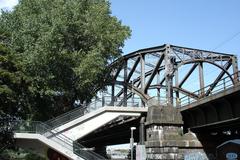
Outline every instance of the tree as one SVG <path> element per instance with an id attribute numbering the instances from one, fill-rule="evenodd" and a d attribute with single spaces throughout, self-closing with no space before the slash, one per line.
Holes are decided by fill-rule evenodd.
<path id="1" fill-rule="evenodd" d="M 34 119 L 44 119 L 60 112 L 69 110 L 73 105 L 76 100 L 84 101 L 88 101 L 96 94 L 96 88 L 101 88 L 104 76 L 110 62 L 121 54 L 121 46 L 123 48 L 124 40 L 130 36 L 130 30 L 127 26 L 123 26 L 116 17 L 112 16 L 109 8 L 110 4 L 105 0 L 21 0 L 12 12 L 2 12 L 0 19 L 0 27 L 11 34 L 11 39 L 10 44 L 13 51 L 18 59 L 23 72 L 31 83 L 30 89 L 35 98 L 34 103 L 35 107 L 44 115 Z"/>
<path id="2" fill-rule="evenodd" d="M 12 131 L 14 126 L 9 123 L 10 120 L 13 119 L 10 115 L 8 115 L 0 113 L 0 156 L 1 154 L 5 149 L 9 148 L 13 148 L 14 142 L 13 133 Z"/>
<path id="3" fill-rule="evenodd" d="M 8 46 L 9 38 L 9 34 L 1 30 L 0 31 L 0 105 L 0 118 L 7 116 L 14 117 L 19 117 L 26 118 L 26 115 L 30 113 L 31 111 L 31 107 L 29 103 L 29 97 L 31 97 L 31 94 L 28 89 L 28 84 L 27 79 L 21 71 L 17 62 L 13 56 L 14 56 Z"/>
<path id="4" fill-rule="evenodd" d="M 7 47 L 7 43 L 9 40 L 8 34 L 7 33 L 0 30 L 0 105 L 0 159 L 2 158 L 1 154 L 5 149 L 9 148 L 13 148 L 14 144 L 13 134 L 12 129 L 13 131 L 14 124 L 9 122 L 17 119 L 21 114 L 23 110 L 23 106 L 21 102 L 21 97 L 24 95 L 20 92 L 23 91 L 24 87 L 22 77 L 20 72 L 18 72 L 16 65 L 12 59 L 10 50 Z"/>

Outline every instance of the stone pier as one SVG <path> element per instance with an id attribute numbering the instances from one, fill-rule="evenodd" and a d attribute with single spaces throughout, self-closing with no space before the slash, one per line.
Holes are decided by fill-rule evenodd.
<path id="1" fill-rule="evenodd" d="M 168 160 L 197 159 L 202 160 L 208 159 L 203 149 L 202 145 L 196 137 L 194 133 L 190 132 L 183 135 L 183 123 L 181 115 L 178 109 L 173 107 L 169 105 L 161 106 L 156 103 L 148 103 L 149 108 L 145 125 L 146 127 L 146 143 L 147 160 Z"/>

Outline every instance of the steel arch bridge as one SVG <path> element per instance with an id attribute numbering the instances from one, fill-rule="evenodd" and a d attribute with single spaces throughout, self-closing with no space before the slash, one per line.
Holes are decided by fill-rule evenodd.
<path id="1" fill-rule="evenodd" d="M 236 55 L 231 54 L 221 53 L 210 51 L 177 46 L 168 44 L 163 44 L 165 45 L 149 48 L 141 49 L 123 56 L 114 61 L 110 66 L 110 70 L 105 81 L 106 85 L 105 94 L 109 94 L 109 99 L 104 101 L 112 105 L 121 106 L 128 106 L 130 101 L 134 106 L 138 98 L 142 106 L 150 99 L 154 97 L 162 105 L 170 104 L 177 107 L 183 105 L 187 99 L 189 101 L 195 100 L 196 101 L 211 94 L 216 89 L 219 82 L 223 79 L 228 79 L 229 83 L 235 84 L 238 80 L 237 75 L 238 68 Z"/>

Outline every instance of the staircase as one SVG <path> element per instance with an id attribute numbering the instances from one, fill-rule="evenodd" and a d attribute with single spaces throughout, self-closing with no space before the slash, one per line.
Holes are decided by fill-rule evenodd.
<path id="1" fill-rule="evenodd" d="M 127 107 L 121 107 L 114 104 L 120 104 L 118 101 L 114 102 L 108 101 L 105 99 L 103 104 L 103 101 L 99 99 L 95 99 L 95 101 L 84 107 L 82 106 L 65 113 L 59 116 L 49 120 L 45 122 L 35 121 L 30 122 L 28 121 L 18 121 L 14 122 L 15 124 L 14 135 L 15 139 L 21 143 L 26 143 L 28 140 L 28 144 L 33 150 L 38 150 L 39 147 L 32 148 L 34 146 L 33 142 L 40 142 L 45 145 L 72 160 L 81 160 L 85 159 L 90 160 L 100 160 L 105 158 L 88 149 L 77 142 L 77 140 L 98 128 L 110 122 L 119 117 L 124 116 L 139 117 L 143 113 L 147 113 L 147 108 L 138 107 L 138 103 L 134 102 L 127 103 Z"/>
<path id="2" fill-rule="evenodd" d="M 136 118 L 141 116 L 143 113 L 147 113 L 147 108 L 141 107 L 114 107 L 107 106 L 100 108 L 85 115 L 72 120 L 60 126 L 53 129 L 52 132 L 53 132 L 57 135 L 58 134 L 62 134 L 70 138 L 75 141 L 80 139 L 98 129 L 116 120 L 121 119 L 124 117 L 130 117 L 128 118 L 134 117 Z"/>
<path id="3" fill-rule="evenodd" d="M 53 129 L 63 125 L 73 120 L 81 117 L 90 112 L 95 111 L 101 108 L 109 106 L 113 107 L 121 107 L 121 105 L 122 99 L 115 100 L 113 103 L 112 101 L 108 99 L 112 97 L 110 97 L 106 96 L 101 99 L 97 98 L 92 101 L 92 102 L 85 106 L 81 106 L 74 109 L 68 112 L 62 114 L 45 122 L 45 123 L 53 128 Z M 137 108 L 135 107 L 139 107 L 139 102 L 138 104 L 139 99 L 138 98 L 134 98 L 133 102 L 127 102 L 127 106 L 133 108 L 131 107 Z"/>
<path id="4" fill-rule="evenodd" d="M 62 134 L 59 134 L 55 135 L 55 133 L 51 131 L 51 127 L 44 123 L 43 122 L 35 121 L 30 122 L 26 121 L 15 121 L 14 133 L 14 138 L 19 139 L 25 139 L 23 140 L 29 139 L 33 140 L 34 139 L 39 141 L 70 159 L 73 160 L 85 160 L 83 159 L 90 160 L 98 160 L 105 159 L 105 158 L 89 150 L 80 144 L 72 140 L 66 136 Z"/>

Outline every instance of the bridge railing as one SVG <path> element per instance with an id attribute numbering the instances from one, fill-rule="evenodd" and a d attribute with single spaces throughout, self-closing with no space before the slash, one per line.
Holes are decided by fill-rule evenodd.
<path id="1" fill-rule="evenodd" d="M 56 117 L 45 122 L 46 124 L 52 128 L 52 129 L 57 127 L 72 120 L 82 116 L 89 112 L 87 108 L 87 106 L 81 106 L 79 107 L 78 107 L 72 110 L 62 114 Z"/>
<path id="2" fill-rule="evenodd" d="M 51 132 L 51 127 L 44 123 L 39 121 L 12 121 L 11 123 L 15 124 L 14 125 L 13 131 L 16 133 L 34 133 L 42 135 L 49 139 L 50 139 L 59 144 L 63 147 L 71 151 L 80 157 L 90 160 L 101 159 L 105 159 L 105 158 L 88 149 L 82 145 L 75 141 L 74 141 L 71 139 L 60 133 L 57 134 L 52 131 Z"/>
<path id="3" fill-rule="evenodd" d="M 219 93 L 224 90 L 235 86 L 235 85 L 239 84 L 240 76 L 240 71 L 236 72 L 238 73 L 233 73 L 231 76 L 231 78 L 228 76 L 221 79 L 214 88 L 214 89 L 209 92 L 207 96 L 210 96 Z M 206 97 L 206 91 L 211 88 L 213 87 L 214 83 L 211 84 L 206 86 L 205 87 L 198 90 L 192 93 L 199 96 L 199 98 L 195 99 L 190 96 L 192 95 L 187 95 L 183 97 L 179 98 L 179 104 L 180 107 L 190 105 L 192 103 L 197 101 L 198 100 Z M 235 81 L 233 82 L 232 83 L 232 78 Z M 238 77 L 234 79 L 234 76 Z"/>
<path id="4" fill-rule="evenodd" d="M 111 96 L 105 96 L 101 98 L 96 98 L 92 100 L 92 102 L 88 104 L 87 109 L 90 111 L 88 112 L 95 110 L 104 106 L 122 107 L 126 107 L 124 106 L 131 107 L 141 107 L 140 103 L 141 99 L 139 98 L 129 98 L 126 102 L 123 97 L 118 98 L 114 97 L 113 99 L 113 101 Z"/>
<path id="5" fill-rule="evenodd" d="M 124 103 L 122 98 L 114 99 L 116 100 L 112 101 L 110 96 L 106 96 L 101 98 L 96 98 L 92 100 L 92 102 L 84 106 L 81 106 L 74 109 L 61 115 L 47 121 L 45 123 L 53 128 L 55 128 L 59 127 L 59 126 L 67 123 L 88 113 L 98 109 L 104 106 L 114 106 L 119 107 L 124 106 Z M 140 99 L 141 98 L 136 98 L 132 99 L 129 99 L 126 103 L 125 105 L 129 107 L 139 107 Z"/>
<path id="6" fill-rule="evenodd" d="M 154 101 L 158 103 L 158 105 L 163 106 L 167 106 L 168 105 L 168 101 L 167 96 L 154 96 L 150 98 L 156 100 Z M 176 99 L 174 98 L 173 98 L 174 100 Z M 173 103 L 174 103 L 174 102 L 173 101 Z"/>

